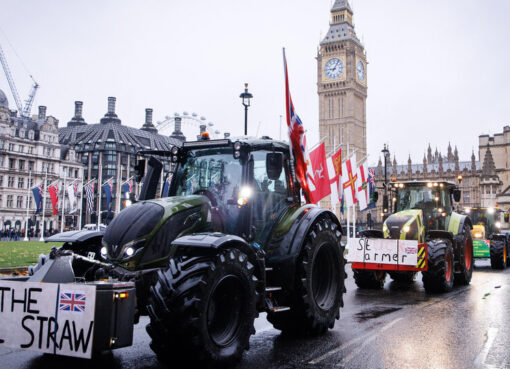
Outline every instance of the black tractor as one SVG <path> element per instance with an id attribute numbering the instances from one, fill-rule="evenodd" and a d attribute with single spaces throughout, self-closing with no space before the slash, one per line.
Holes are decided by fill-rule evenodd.
<path id="1" fill-rule="evenodd" d="M 141 152 L 137 170 L 144 175 L 138 201 L 121 211 L 107 227 L 98 250 L 96 232 L 93 247 L 100 257 L 89 269 L 81 267 L 85 279 L 112 278 L 123 281 L 134 281 L 136 286 L 135 323 L 140 315 L 147 315 L 151 318 L 146 330 L 152 339 L 151 347 L 160 359 L 174 364 L 179 358 L 223 365 L 239 360 L 244 350 L 248 349 L 250 336 L 255 332 L 254 319 L 263 311 L 276 329 L 293 334 L 320 334 L 333 327 L 343 301 L 345 270 L 344 248 L 340 243 L 342 232 L 338 219 L 329 211 L 310 204 L 302 204 L 299 184 L 295 177 L 293 160 L 287 143 L 268 139 L 244 139 L 234 140 L 227 139 L 184 142 L 182 147 L 173 147 L 170 152 L 156 151 Z M 168 198 L 159 193 L 165 166 L 172 163 L 171 181 Z M 73 241 L 69 239 L 64 248 L 73 250 Z M 82 253 L 86 241 L 81 237 L 79 246 Z M 77 262 L 88 263 L 81 258 Z"/>

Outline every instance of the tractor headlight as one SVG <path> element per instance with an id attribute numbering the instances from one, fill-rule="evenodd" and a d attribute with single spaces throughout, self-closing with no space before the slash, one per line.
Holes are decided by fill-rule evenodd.
<path id="1" fill-rule="evenodd" d="M 133 247 L 129 247 L 125 250 L 125 254 L 129 257 L 133 255 L 134 253 L 134 249 Z"/>
<path id="2" fill-rule="evenodd" d="M 481 238 L 482 237 L 482 233 L 478 232 L 477 232 L 474 234 L 475 238 Z"/>
<path id="3" fill-rule="evenodd" d="M 146 240 L 144 239 L 140 239 L 138 240 L 134 240 L 127 243 L 123 246 L 124 254 L 123 252 L 124 257 L 128 257 L 128 258 L 134 255 L 134 253 L 138 250 L 144 245 Z"/>
<path id="4" fill-rule="evenodd" d="M 403 227 L 403 232 L 406 233 L 410 231 L 410 227 L 411 226 L 407 225 Z"/>
<path id="5" fill-rule="evenodd" d="M 493 207 L 489 207 L 487 210 L 487 213 L 490 214 L 494 214 L 495 210 Z"/>
<path id="6" fill-rule="evenodd" d="M 171 150 L 171 152 L 173 155 L 177 155 L 179 151 L 179 148 L 177 146 L 173 146 Z"/>
<path id="7" fill-rule="evenodd" d="M 251 187 L 247 186 L 243 186 L 240 190 L 238 195 L 238 199 L 237 202 L 239 206 L 243 206 L 247 204 L 248 201 L 251 197 L 253 193 L 253 189 Z"/>
<path id="8" fill-rule="evenodd" d="M 495 225 L 499 230 L 501 227 L 501 222 L 497 221 L 495 224 Z"/>
<path id="9" fill-rule="evenodd" d="M 102 257 L 105 258 L 106 258 L 107 254 L 107 248 L 104 246 L 103 246 L 100 251 Z"/>

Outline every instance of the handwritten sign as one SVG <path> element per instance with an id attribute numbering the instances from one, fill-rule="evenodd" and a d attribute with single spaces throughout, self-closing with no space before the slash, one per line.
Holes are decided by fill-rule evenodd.
<path id="1" fill-rule="evenodd" d="M 94 286 L 75 284 L 38 283 L 0 280 L 0 347 L 5 346 L 17 349 L 24 349 L 46 353 L 86 358 L 90 358 L 92 353 L 93 334 L 96 290 Z"/>
<path id="2" fill-rule="evenodd" d="M 417 263 L 418 241 L 414 240 L 403 240 L 374 238 L 352 238 L 348 240 L 348 261 L 353 262 L 360 262 L 381 264 L 406 265 L 415 266 Z"/>

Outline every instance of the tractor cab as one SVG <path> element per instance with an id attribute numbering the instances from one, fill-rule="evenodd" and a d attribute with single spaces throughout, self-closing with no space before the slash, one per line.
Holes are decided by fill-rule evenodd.
<path id="1" fill-rule="evenodd" d="M 289 208 L 300 205 L 299 189 L 296 181 L 292 180 L 288 144 L 264 138 L 260 139 L 241 138 L 235 141 L 228 139 L 184 142 L 182 147 L 173 147 L 170 152 L 156 151 L 147 151 L 138 153 L 144 157 L 140 162 L 139 171 L 145 174 L 139 200 L 148 200 L 158 197 L 172 199 L 188 199 L 193 195 L 202 197 L 208 204 L 208 230 L 242 237 L 247 241 L 263 245 L 267 242 L 274 225 Z M 173 170 L 168 173 L 165 180 L 161 180 L 162 162 L 164 157 L 172 163 Z M 167 191 L 161 190 L 161 196 L 156 196 L 158 183 L 170 183 Z M 146 169 L 143 163 L 149 164 Z"/>
<path id="2" fill-rule="evenodd" d="M 426 233 L 430 230 L 448 230 L 453 210 L 453 201 L 460 201 L 460 191 L 454 183 L 446 182 L 431 182 L 407 181 L 405 182 L 394 182 L 390 185 L 390 189 L 392 198 L 392 214 L 387 217 L 383 226 L 383 230 L 386 238 L 416 239 L 423 243 Z"/>

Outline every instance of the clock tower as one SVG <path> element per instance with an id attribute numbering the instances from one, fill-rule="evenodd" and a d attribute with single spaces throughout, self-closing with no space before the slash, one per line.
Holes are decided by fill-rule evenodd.
<path id="1" fill-rule="evenodd" d="M 331 13 L 329 30 L 320 43 L 320 47 L 317 57 L 317 84 L 319 99 L 319 123 L 320 139 L 325 139 L 326 151 L 328 157 L 336 147 L 342 147 L 342 156 L 345 158 L 356 150 L 356 155 L 359 160 L 365 157 L 367 152 L 366 135 L 367 64 L 364 47 L 356 35 L 353 22 L 353 12 L 347 0 L 335 0 Z"/>

